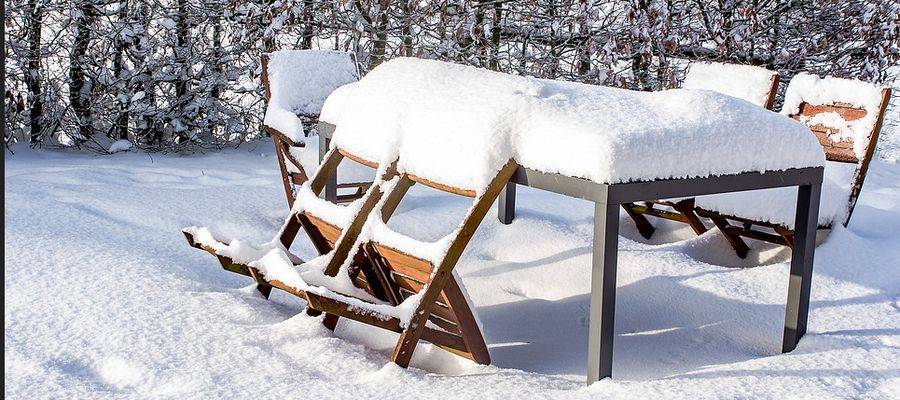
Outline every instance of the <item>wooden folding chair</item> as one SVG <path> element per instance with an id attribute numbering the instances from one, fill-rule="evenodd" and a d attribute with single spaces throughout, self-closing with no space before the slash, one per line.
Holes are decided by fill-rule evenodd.
<path id="1" fill-rule="evenodd" d="M 320 215 L 310 209 L 306 203 L 294 208 L 279 232 L 277 240 L 284 249 L 289 249 L 301 228 L 305 231 L 317 252 L 323 255 L 335 250 L 337 259 L 345 259 L 351 250 L 346 241 L 342 248 L 335 248 L 341 235 L 346 233 L 351 238 L 358 236 L 364 222 L 383 194 L 380 187 L 373 187 L 369 192 L 369 197 L 360 200 L 362 204 L 351 223 L 342 230 L 338 221 L 330 221 L 325 212 Z M 328 181 L 335 175 L 340 164 L 346 159 L 378 170 L 378 164 L 355 155 L 342 148 L 335 148 L 328 153 L 314 175 L 308 187 L 299 189 L 309 191 L 307 201 L 319 202 L 318 207 L 343 207 L 324 199 L 317 198 L 323 191 Z M 257 289 L 264 297 L 268 298 L 275 284 L 265 281 L 255 268 L 245 264 L 236 262 L 230 257 L 220 254 L 217 248 L 229 246 L 226 242 L 210 243 L 203 243 L 195 236 L 196 232 L 188 229 L 183 232 L 189 244 L 193 247 L 207 251 L 217 258 L 223 269 L 251 277 L 257 281 Z M 365 290 L 376 298 L 387 300 L 383 288 L 384 284 L 376 282 L 380 277 L 374 274 L 375 268 L 367 263 L 371 261 L 363 257 L 356 256 L 349 272 L 355 285 Z M 338 318 L 333 315 L 327 315 L 324 322 L 330 329 L 334 329 Z M 386 170 L 383 177 L 388 178 L 396 176 L 396 165 L 390 165 Z M 304 263 L 301 258 L 293 254 L 288 255 L 298 265 Z M 312 315 L 318 315 L 321 311 L 308 307 L 307 312 Z"/>
<path id="2" fill-rule="evenodd" d="M 737 97 L 771 110 L 774 104 L 779 80 L 778 73 L 762 68 L 753 66 L 713 63 L 695 63 L 690 67 L 685 78 L 685 82 L 682 88 L 710 90 Z M 704 223 L 695 212 L 695 198 L 675 200 L 652 200 L 641 203 L 628 203 L 621 206 L 635 223 L 640 234 L 646 239 L 650 239 L 656 229 L 645 216 L 651 216 L 688 224 L 696 235 L 704 234 L 708 229 Z M 766 85 L 759 85 L 746 91 L 736 90 L 728 82 L 746 82 L 749 76 L 753 82 L 766 82 Z M 707 81 L 700 77 L 710 74 L 716 74 L 721 78 L 714 81 Z"/>
<path id="3" fill-rule="evenodd" d="M 880 100 L 869 104 L 861 104 L 846 100 L 855 98 L 852 93 L 841 93 L 832 87 L 833 98 L 823 101 L 817 91 L 822 91 L 832 85 L 847 84 L 851 81 L 831 77 L 823 79 L 807 75 L 798 75 L 788 86 L 784 108 L 788 116 L 806 124 L 821 143 L 826 156 L 825 181 L 822 190 L 822 202 L 820 209 L 831 210 L 827 203 L 834 198 L 843 198 L 841 214 L 829 215 L 820 212 L 819 229 L 829 229 L 836 220 L 847 226 L 860 193 L 870 163 L 873 156 L 886 109 L 890 98 L 890 89 L 867 85 L 872 93 L 880 93 Z M 789 225 L 792 221 L 763 220 L 745 217 L 751 210 L 740 213 L 726 213 L 717 209 L 715 197 L 698 199 L 696 210 L 699 215 L 710 218 L 741 258 L 745 258 L 750 249 L 742 237 L 793 247 L 793 231 Z M 854 137 L 851 132 L 843 132 L 851 124 L 874 114 L 872 127 L 864 137 Z M 787 205 L 796 200 L 795 191 L 776 188 Z M 854 148 L 857 140 L 864 140 L 864 152 L 860 156 Z M 850 179 L 846 181 L 841 171 L 846 171 L 849 165 L 853 170 Z M 820 121 L 829 120 L 833 123 L 837 118 L 839 126 L 826 126 Z M 734 193 L 719 196 L 746 196 L 752 193 Z M 845 197 L 831 195 L 835 191 L 847 192 Z M 771 204 L 757 204 L 757 207 L 771 207 Z M 852 82 L 853 85 L 865 85 L 860 82 Z M 794 84 L 803 80 L 803 84 Z"/>
<path id="4" fill-rule="evenodd" d="M 318 50 L 300 50 L 298 51 L 283 51 L 261 55 L 261 79 L 267 104 L 272 102 L 273 97 L 282 97 L 278 103 L 291 103 L 292 91 L 303 90 L 303 86 L 312 84 L 321 85 L 324 78 L 329 78 L 327 85 L 336 89 L 338 85 L 354 82 L 360 78 L 353 54 Z M 298 187 L 308 180 L 308 176 L 298 157 L 296 151 L 305 147 L 305 143 L 299 136 L 306 137 L 314 130 L 319 118 L 319 113 L 328 93 L 319 92 L 319 97 L 306 99 L 305 104 L 293 106 L 291 111 L 299 121 L 302 132 L 283 132 L 272 126 L 264 124 L 263 129 L 273 138 L 285 193 L 288 205 L 292 206 L 297 194 Z M 333 63 L 335 58 L 345 60 L 345 65 L 341 69 L 343 73 L 333 77 L 335 71 L 329 71 L 327 64 L 298 75 L 292 73 L 290 63 L 285 63 L 285 71 L 269 71 L 273 60 L 282 57 L 289 59 L 304 58 L 313 60 L 324 55 L 328 56 Z M 342 203 L 360 198 L 372 182 L 343 182 L 337 185 L 341 191 L 352 189 L 352 193 L 338 195 L 338 201 Z M 271 79 L 274 74 L 288 75 L 301 82 L 294 82 L 288 87 L 281 87 L 285 78 Z M 356 71 L 350 75 L 347 70 Z M 292 106 L 291 104 L 282 104 L 282 106 Z"/>
<path id="5" fill-rule="evenodd" d="M 418 341 L 423 339 L 450 352 L 483 364 L 490 363 L 489 353 L 468 300 L 453 271 L 463 251 L 492 204 L 517 168 L 511 159 L 490 183 L 480 196 L 473 190 L 448 186 L 420 177 L 397 172 L 395 163 L 387 168 L 381 178 L 390 184 L 381 185 L 379 181 L 360 199 L 363 203 L 349 225 L 342 230 L 305 212 L 295 220 L 313 236 L 320 237 L 323 248 L 331 249 L 331 257 L 323 272 L 329 276 L 337 276 L 347 259 L 352 259 L 351 268 L 347 271 L 356 286 L 364 290 L 379 302 L 374 302 L 344 294 L 318 290 L 300 290 L 273 279 L 267 279 L 264 272 L 250 265 L 238 264 L 216 252 L 217 245 L 197 243 L 187 231 L 188 243 L 215 254 L 225 269 L 253 277 L 267 291 L 275 287 L 307 300 L 309 311 L 326 313 L 326 326 L 333 329 L 338 317 L 344 317 L 366 324 L 401 333 L 391 357 L 392 361 L 403 367 L 408 366 Z M 458 228 L 440 243 L 448 243 L 439 259 L 430 259 L 416 248 L 399 249 L 383 242 L 377 234 L 359 246 L 357 241 L 366 224 L 386 224 L 408 190 L 416 182 L 445 192 L 474 198 L 473 204 Z M 330 173 L 336 170 L 340 155 L 349 156 L 333 149 L 310 184 L 310 190 L 320 193 Z M 297 225 L 292 218 L 283 230 L 282 239 L 296 235 Z M 402 307 L 410 312 L 404 316 L 384 312 L 391 309 L 398 312 Z M 374 209 L 380 218 L 369 218 Z M 401 234 L 393 232 L 394 237 Z"/>

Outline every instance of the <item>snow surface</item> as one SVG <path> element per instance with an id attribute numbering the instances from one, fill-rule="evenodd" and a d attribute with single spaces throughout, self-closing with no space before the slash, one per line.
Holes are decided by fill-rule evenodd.
<path id="1" fill-rule="evenodd" d="M 778 73 L 761 67 L 745 65 L 723 63 L 699 62 L 691 64 L 685 76 L 682 88 L 689 89 L 696 89 L 711 90 L 748 101 L 761 107 L 765 107 L 768 100 L 771 86 L 771 79 Z"/>
<path id="2" fill-rule="evenodd" d="M 391 160 L 399 154 L 401 170 L 452 186 L 481 190 L 510 158 L 530 168 L 610 183 L 680 177 L 692 177 L 824 165 L 824 157 L 820 145 L 804 125 L 731 96 L 704 90 L 679 89 L 652 93 L 508 75 L 467 66 L 422 59 L 398 58 L 377 66 L 359 82 L 338 92 L 336 101 L 326 101 L 323 111 L 327 121 L 337 125 L 332 143 L 371 160 Z"/>
<path id="3" fill-rule="evenodd" d="M 5 155 L 5 389 L 7 398 L 271 398 L 280 397 L 381 399 L 407 397 L 494 399 L 525 398 L 723 398 L 887 399 L 900 397 L 900 267 L 900 165 L 874 161 L 849 228 L 837 227 L 816 249 L 809 332 L 792 354 L 779 354 L 790 251 L 750 241 L 753 249 L 747 260 L 738 259 L 715 229 L 700 237 L 662 223 L 655 238 L 687 238 L 652 245 L 644 243 L 628 219 L 621 219 L 614 378 L 584 387 L 593 204 L 520 187 L 517 218 L 509 227 L 499 224 L 491 213 L 480 227 L 456 269 L 481 318 L 494 365 L 480 367 L 427 345 L 420 345 L 408 371 L 387 362 L 397 335 L 343 320 L 334 334 L 322 327 L 320 319 L 302 315 L 302 301 L 276 290 L 269 301 L 260 298 L 247 278 L 221 269 L 210 254 L 188 247 L 178 229 L 183 226 L 213 223 L 221 237 L 242 237 L 253 243 L 264 243 L 279 229 L 287 213 L 271 142 L 232 151 L 188 157 L 126 153 L 111 157 L 17 147 L 15 156 Z M 455 226 L 472 201 L 415 186 L 399 208 L 390 226 L 407 235 L 432 240 L 445 235 L 434 227 Z M 301 232 L 292 250 L 308 260 L 316 253 Z M 720 265 L 768 264 L 753 268 L 725 268 Z"/>
<path id="4" fill-rule="evenodd" d="M 859 159 L 863 159 L 866 152 L 867 139 L 876 124 L 881 101 L 883 88 L 863 81 L 830 77 L 820 78 L 815 75 L 801 73 L 792 78 L 786 91 L 784 103 L 781 113 L 785 115 L 794 115 L 798 113 L 800 105 L 805 102 L 814 105 L 830 105 L 836 103 L 846 103 L 866 110 L 866 114 L 863 118 L 852 121 L 845 121 L 835 113 L 824 113 L 811 118 L 806 118 L 802 121 L 810 125 L 821 124 L 830 130 L 829 137 L 837 141 L 848 139 L 854 139 L 854 152 Z"/>
<path id="5" fill-rule="evenodd" d="M 305 136 L 299 115 L 315 115 L 319 113 L 325 100 L 334 90 L 343 85 L 359 79 L 359 72 L 351 53 L 325 50 L 296 50 L 294 51 L 279 51 L 270 53 L 267 67 L 270 98 L 267 108 L 264 123 L 284 134 L 296 142 L 302 142 Z"/>

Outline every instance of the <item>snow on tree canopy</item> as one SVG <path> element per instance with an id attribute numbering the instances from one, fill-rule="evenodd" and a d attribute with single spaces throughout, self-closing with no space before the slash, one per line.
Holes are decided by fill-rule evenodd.
<path id="1" fill-rule="evenodd" d="M 345 84 L 357 81 L 359 76 L 355 61 L 350 53 L 322 50 L 299 50 L 297 51 L 279 51 L 268 54 L 267 73 L 270 95 L 264 123 L 284 134 L 294 141 L 301 141 L 304 136 L 302 125 L 298 115 L 318 115 L 325 100 L 332 91 Z"/>
<path id="2" fill-rule="evenodd" d="M 867 114 L 862 118 L 852 121 L 846 121 L 835 113 L 822 113 L 803 121 L 808 125 L 822 125 L 833 133 L 829 136 L 836 141 L 850 139 L 854 140 L 854 152 L 859 159 L 863 159 L 866 152 L 867 139 L 875 127 L 880 109 L 883 88 L 863 81 L 830 77 L 820 78 L 812 74 L 801 73 L 792 78 L 785 94 L 785 99 L 782 114 L 787 115 L 793 115 L 798 113 L 802 103 L 807 103 L 813 105 L 828 105 L 844 103 L 856 108 L 863 108 Z"/>
<path id="3" fill-rule="evenodd" d="M 711 90 L 748 101 L 764 108 L 768 101 L 772 78 L 778 73 L 759 67 L 744 65 L 702 62 L 691 64 L 681 88 L 690 89 L 700 89 Z"/>
<path id="4" fill-rule="evenodd" d="M 825 165 L 824 155 L 818 142 L 803 124 L 739 99 L 707 90 L 678 89 L 659 92 L 643 92 L 509 75 L 471 67 L 429 60 L 398 58 L 378 66 L 359 82 L 343 89 L 327 100 L 319 119 L 337 125 L 332 144 L 372 160 L 385 161 L 399 154 L 402 170 L 448 185 L 480 191 L 510 158 L 529 168 L 607 183 L 727 174 Z"/>

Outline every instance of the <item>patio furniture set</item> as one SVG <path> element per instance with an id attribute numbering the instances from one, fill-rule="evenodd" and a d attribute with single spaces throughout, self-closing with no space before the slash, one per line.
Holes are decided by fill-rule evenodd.
<path id="1" fill-rule="evenodd" d="M 264 126 L 274 140 L 290 214 L 274 241 L 258 246 L 218 238 L 205 228 L 185 228 L 187 242 L 214 255 L 224 269 L 251 277 L 266 298 L 274 287 L 307 300 L 307 315 L 324 315 L 324 325 L 333 330 L 340 317 L 400 333 L 390 360 L 406 368 L 420 339 L 481 364 L 490 364 L 489 352 L 463 285 L 454 270 L 470 240 L 496 200 L 499 220 L 506 225 L 514 221 L 517 184 L 595 202 L 588 347 L 588 384 L 612 375 L 619 214 L 622 207 L 644 237 L 650 238 L 655 229 L 648 216 L 686 223 L 698 236 L 715 227 L 742 258 L 750 251 L 744 237 L 791 247 L 792 253 L 782 346 L 783 353 L 793 350 L 806 330 L 816 229 L 848 223 L 871 161 L 890 90 L 856 81 L 800 74 L 786 88 L 781 114 L 772 113 L 779 81 L 776 73 L 757 67 L 695 63 L 688 72 L 683 89 L 650 93 L 510 76 L 479 69 L 426 60 L 400 59 L 387 62 L 360 80 L 355 61 L 348 53 L 321 51 L 276 52 L 263 57 L 263 81 L 269 106 Z M 392 230 L 387 224 L 408 191 L 415 184 L 471 200 L 471 205 L 454 231 L 437 242 L 424 242 Z M 319 166 L 310 177 L 299 160 L 305 137 L 314 128 L 319 136 Z M 305 262 L 288 250 L 302 228 L 320 256 Z M 376 170 L 374 182 L 343 174 L 348 162 Z M 629 123 L 627 113 L 636 113 L 653 122 Z M 703 116 L 684 110 L 699 109 Z"/>

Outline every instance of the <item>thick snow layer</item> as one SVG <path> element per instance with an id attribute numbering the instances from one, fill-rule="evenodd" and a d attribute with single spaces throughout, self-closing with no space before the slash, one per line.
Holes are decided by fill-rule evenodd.
<path id="1" fill-rule="evenodd" d="M 326 102 L 323 112 L 336 127 L 333 143 L 370 159 L 391 159 L 399 153 L 402 170 L 445 184 L 464 188 L 483 189 L 503 164 L 511 158 L 530 168 L 610 183 L 680 177 L 692 177 L 824 165 L 824 156 L 817 141 L 802 124 L 738 99 L 712 91 L 679 89 L 652 93 L 507 75 L 467 66 L 402 57 L 379 65 L 360 81 L 340 92 L 337 100 Z"/>
<path id="2" fill-rule="evenodd" d="M 737 192 L 697 197 L 694 203 L 699 207 L 728 215 L 743 217 L 773 223 L 780 224 L 793 229 L 795 218 L 797 195 L 797 187 L 789 187 L 754 191 Z M 827 162 L 820 200 L 820 205 L 818 219 L 819 226 L 829 226 L 834 223 L 842 224 L 846 218 L 850 202 L 850 193 L 858 164 Z"/>
<path id="3" fill-rule="evenodd" d="M 5 155 L 4 377 L 6 398 L 278 398 L 296 396 L 319 399 L 415 397 L 489 399 L 531 398 L 582 399 L 610 398 L 773 399 L 897 398 L 900 391 L 900 268 L 900 165 L 874 161 L 849 228 L 838 227 L 816 248 L 809 331 L 793 353 L 779 353 L 789 270 L 787 250 L 752 242 L 748 260 L 739 260 L 717 232 L 659 245 L 641 243 L 632 223 L 623 216 L 620 227 L 614 378 L 585 388 L 593 204 L 527 188 L 519 188 L 517 220 L 505 227 L 489 213 L 456 268 L 481 320 L 494 365 L 479 367 L 427 344 L 419 346 L 408 371 L 387 362 L 398 335 L 342 319 L 334 334 L 323 327 L 320 319 L 301 314 L 303 302 L 278 290 L 266 301 L 254 289 L 248 278 L 222 270 L 211 255 L 186 245 L 179 228 L 210 223 L 223 238 L 241 237 L 252 243 L 264 243 L 279 229 L 287 213 L 271 142 L 221 153 L 191 156 L 122 153 L 114 157 L 15 148 L 15 155 Z M 472 200 L 414 187 L 391 221 L 398 231 L 432 239 L 447 233 L 430 230 L 456 225 Z M 302 232 L 292 250 L 307 260 L 317 254 Z M 721 265 L 762 264 L 754 268 L 725 268 Z"/>
<path id="4" fill-rule="evenodd" d="M 861 81 L 830 77 L 820 78 L 812 74 L 801 73 L 792 78 L 786 91 L 784 103 L 781 113 L 787 115 L 794 115 L 798 113 L 800 105 L 805 102 L 814 105 L 829 105 L 837 103 L 845 103 L 865 110 L 866 114 L 863 118 L 852 121 L 845 121 L 835 113 L 824 113 L 811 118 L 804 118 L 803 122 L 811 126 L 820 124 L 829 129 L 829 136 L 836 141 L 847 139 L 854 139 L 854 152 L 859 159 L 863 158 L 866 152 L 866 140 L 873 130 L 877 120 L 882 98 L 882 87 Z"/>
<path id="5" fill-rule="evenodd" d="M 681 88 L 690 89 L 696 89 L 711 90 L 748 101 L 761 107 L 765 107 L 768 100 L 771 87 L 771 80 L 778 73 L 761 67 L 745 65 L 705 62 L 691 63 Z"/>
<path id="6" fill-rule="evenodd" d="M 302 123 L 298 115 L 315 115 L 319 113 L 325 100 L 334 90 L 343 85 L 358 80 L 359 76 L 357 66 L 350 53 L 324 50 L 298 50 L 294 51 L 278 51 L 269 54 L 269 61 L 267 66 L 270 97 L 264 121 L 265 125 L 272 127 L 297 142 L 302 142 L 304 138 Z"/>

